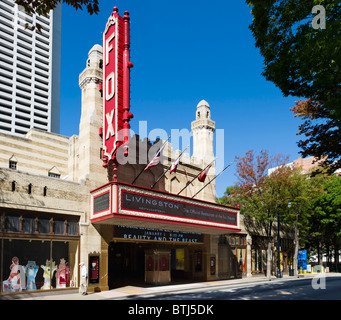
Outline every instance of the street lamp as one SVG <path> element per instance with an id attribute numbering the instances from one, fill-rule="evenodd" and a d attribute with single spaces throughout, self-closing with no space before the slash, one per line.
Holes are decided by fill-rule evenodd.
<path id="1" fill-rule="evenodd" d="M 280 265 L 280 249 L 281 251 L 280 244 L 280 214 L 278 210 L 277 219 L 278 217 L 277 221 L 278 231 L 277 248 L 278 257 L 277 260 L 277 278 L 282 278 L 281 268 Z"/>

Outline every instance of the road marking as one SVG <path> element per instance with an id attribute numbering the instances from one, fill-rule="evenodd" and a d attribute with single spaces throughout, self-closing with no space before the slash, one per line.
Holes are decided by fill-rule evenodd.
<path id="1" fill-rule="evenodd" d="M 286 291 L 282 291 L 279 293 L 285 295 L 292 294 L 292 292 Z"/>

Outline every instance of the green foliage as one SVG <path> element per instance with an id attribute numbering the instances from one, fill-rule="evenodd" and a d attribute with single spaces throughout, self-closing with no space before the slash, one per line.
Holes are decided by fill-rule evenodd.
<path id="1" fill-rule="evenodd" d="M 30 15 L 35 14 L 41 15 L 43 16 L 47 16 L 51 10 L 55 9 L 58 4 L 63 3 L 71 6 L 77 10 L 83 10 L 83 7 L 85 7 L 90 15 L 94 14 L 98 14 L 99 10 L 99 0 L 15 0 L 16 3 L 24 8 L 26 13 Z M 31 31 L 37 28 L 39 32 L 41 29 L 41 25 L 37 23 L 37 24 L 30 27 Z M 26 27 L 29 28 L 29 26 L 27 23 Z"/>
<path id="2" fill-rule="evenodd" d="M 333 117 L 341 120 L 341 94 L 340 90 L 341 82 L 341 47 L 340 43 L 341 35 L 341 3 L 337 0 L 320 1 L 308 0 L 245 0 L 252 7 L 253 22 L 250 28 L 256 41 L 255 43 L 264 58 L 264 69 L 263 74 L 267 80 L 271 81 L 279 87 L 285 96 L 289 95 L 298 97 L 313 98 L 321 103 L 331 111 Z M 322 4 L 326 11 L 326 28 L 317 30 L 312 27 L 312 21 L 315 16 L 312 12 L 313 5 Z"/>
<path id="3" fill-rule="evenodd" d="M 319 225 L 318 227 L 312 230 L 316 235 L 323 236 L 325 240 L 333 242 L 333 239 L 339 241 L 341 240 L 341 176 L 330 176 L 328 177 L 324 177 L 323 183 L 323 187 L 325 192 L 320 194 L 317 198 L 315 202 L 315 213 L 313 219 L 315 220 L 313 226 Z"/>
<path id="4" fill-rule="evenodd" d="M 252 11 L 253 21 L 250 27 L 254 37 L 256 46 L 259 50 L 264 60 L 264 68 L 262 74 L 267 80 L 273 82 L 282 92 L 286 96 L 300 97 L 319 105 L 319 112 L 306 110 L 295 115 L 302 117 L 303 123 L 299 129 L 299 134 L 305 137 L 297 143 L 302 150 L 302 157 L 311 156 L 325 160 L 324 164 L 334 170 L 341 167 L 341 18 L 341 4 L 339 0 L 328 0 L 323 1 L 313 0 L 246 0 Z M 322 5 L 325 10 L 326 25 L 325 29 L 314 29 L 312 25 L 313 18 L 317 16 L 311 12 L 315 5 Z"/>
<path id="5" fill-rule="evenodd" d="M 224 193 L 223 197 L 219 198 L 216 198 L 216 203 L 229 206 L 236 206 L 240 205 L 236 202 L 236 200 L 233 196 L 233 194 L 236 189 L 236 187 L 234 186 L 231 186 L 227 187 L 225 192 Z"/>
<path id="6" fill-rule="evenodd" d="M 301 245 L 303 245 L 306 241 L 306 239 L 310 231 L 310 219 L 314 211 L 314 203 L 316 199 L 323 191 L 321 187 L 319 179 L 315 178 L 313 179 L 308 175 L 301 174 L 301 168 L 294 168 L 289 178 L 289 179 L 286 191 L 287 196 L 290 200 L 290 208 L 283 208 L 284 214 L 282 220 L 286 226 L 292 229 L 297 229 L 297 237 L 299 234 Z"/>
<path id="7" fill-rule="evenodd" d="M 299 132 L 296 134 L 304 137 L 298 142 L 298 146 L 302 149 L 301 153 L 303 157 L 309 156 L 313 156 L 318 160 L 322 160 L 319 163 L 329 170 L 332 174 L 336 169 L 341 168 L 341 143 L 340 128 L 336 120 L 332 119 L 330 111 L 323 106 L 318 102 L 311 99 L 304 101 L 300 100 L 295 102 L 295 106 L 291 109 L 296 117 L 300 117 L 304 122 L 299 127 Z"/>

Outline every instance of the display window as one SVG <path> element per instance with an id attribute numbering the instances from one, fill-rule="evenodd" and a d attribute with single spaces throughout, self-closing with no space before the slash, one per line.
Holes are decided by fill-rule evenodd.
<path id="1" fill-rule="evenodd" d="M 239 271 L 240 272 L 243 274 L 246 274 L 246 249 L 237 249 L 237 255 L 236 253 L 237 260 Z"/>
<path id="2" fill-rule="evenodd" d="M 7 293 L 56 289 L 76 286 L 78 276 L 77 257 L 79 241 L 75 240 L 62 241 L 30 239 L 3 239 L 1 243 L 2 259 L 2 278 L 2 282 L 1 289 L 2 293 Z"/>
<path id="3" fill-rule="evenodd" d="M 264 250 L 257 248 L 253 248 L 251 253 L 252 261 L 252 272 L 257 273 L 266 271 L 266 250 Z"/>

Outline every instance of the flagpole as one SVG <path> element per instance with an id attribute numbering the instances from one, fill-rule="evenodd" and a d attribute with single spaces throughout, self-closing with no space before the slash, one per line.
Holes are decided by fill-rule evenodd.
<path id="1" fill-rule="evenodd" d="M 187 183 L 189 183 L 193 186 L 194 185 L 190 183 L 189 180 L 188 174 L 185 167 L 184 166 L 184 170 L 186 175 Z"/>
<path id="2" fill-rule="evenodd" d="M 135 182 L 144 171 L 150 162 L 148 163 L 147 163 L 143 169 L 137 176 L 131 184 L 134 184 Z M 152 159 L 153 160 L 157 154 L 162 148 L 166 143 L 169 140 L 170 136 L 169 136 L 166 141 L 165 141 L 161 147 L 155 154 Z"/>
<path id="3" fill-rule="evenodd" d="M 227 166 L 217 175 L 211 180 L 208 181 L 210 182 L 205 185 L 194 195 L 191 197 L 193 198 L 199 193 L 207 186 L 213 181 L 224 171 L 233 164 L 232 163 L 232 162 Z"/>
<path id="4" fill-rule="evenodd" d="M 179 192 L 177 195 L 179 195 L 183 190 L 187 188 L 187 186 L 191 184 L 198 176 L 212 164 L 216 159 L 216 158 L 212 161 L 210 162 L 212 163 L 210 163 L 196 176 L 192 179 L 190 183 L 186 183 L 188 184 L 181 190 Z"/>
<path id="5" fill-rule="evenodd" d="M 173 163 L 171 163 L 171 164 L 167 169 L 158 179 L 151 187 L 152 190 L 154 187 L 159 181 L 168 171 L 171 167 Z M 174 162 L 176 162 L 182 155 L 187 149 L 190 146 L 187 146 L 181 153 L 178 157 Z"/>

